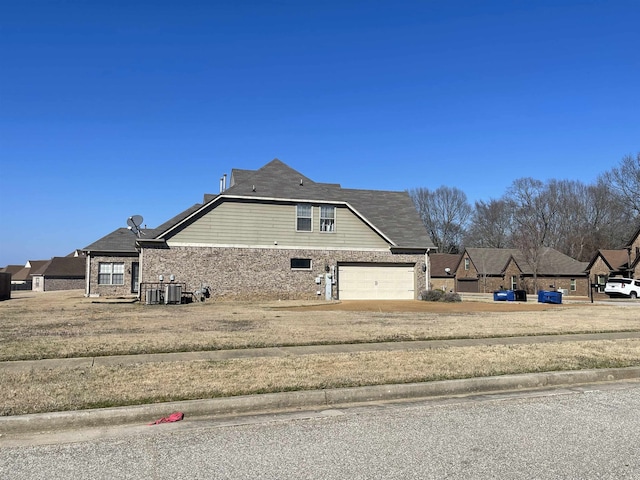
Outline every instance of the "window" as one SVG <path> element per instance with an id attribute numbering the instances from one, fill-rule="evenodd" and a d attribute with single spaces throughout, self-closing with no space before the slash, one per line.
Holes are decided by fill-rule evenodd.
<path id="1" fill-rule="evenodd" d="M 598 275 L 596 280 L 598 292 L 604 292 L 606 281 L 607 283 L 607 276 L 605 275 Z"/>
<path id="2" fill-rule="evenodd" d="M 320 232 L 335 232 L 335 206 L 320 206 Z"/>
<path id="3" fill-rule="evenodd" d="M 470 268 L 470 260 L 469 258 L 465 258 L 464 261 L 464 270 L 467 270 L 467 272 Z"/>
<path id="4" fill-rule="evenodd" d="M 100 263 L 99 268 L 98 283 L 102 285 L 124 285 L 124 263 Z"/>
<path id="5" fill-rule="evenodd" d="M 570 291 L 576 291 L 576 279 L 572 278 L 571 280 L 570 278 Z"/>
<path id="6" fill-rule="evenodd" d="M 517 278 L 514 274 L 514 276 L 511 276 L 511 288 L 512 290 L 516 290 L 517 288 Z"/>
<path id="7" fill-rule="evenodd" d="M 313 210 L 311 205 L 298 204 L 296 210 L 296 231 L 312 232 L 312 212 Z"/>
<path id="8" fill-rule="evenodd" d="M 291 269 L 294 270 L 311 270 L 312 264 L 310 259 L 292 258 L 291 261 Z"/>

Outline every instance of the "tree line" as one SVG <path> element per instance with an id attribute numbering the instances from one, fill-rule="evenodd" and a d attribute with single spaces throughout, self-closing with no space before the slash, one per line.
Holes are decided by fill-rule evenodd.
<path id="1" fill-rule="evenodd" d="M 441 253 L 458 253 L 469 247 L 517 248 L 523 251 L 530 263 L 534 266 L 543 247 L 551 247 L 577 260 L 589 262 L 598 249 L 617 249 L 626 247 L 631 237 L 640 225 L 640 154 L 624 156 L 617 166 L 599 176 L 592 185 L 575 180 L 548 180 L 544 182 L 528 177 L 515 179 L 501 198 L 475 201 L 471 206 L 465 193 L 456 187 L 442 186 L 436 189 L 416 188 L 408 191 L 433 242 Z"/>

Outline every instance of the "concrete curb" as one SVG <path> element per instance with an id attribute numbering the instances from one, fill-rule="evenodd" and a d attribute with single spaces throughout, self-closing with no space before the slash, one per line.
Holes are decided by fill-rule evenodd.
<path id="1" fill-rule="evenodd" d="M 0 417 L 0 434 L 30 433 L 79 428 L 112 426 L 130 424 L 146 424 L 177 411 L 183 412 L 186 418 L 194 417 L 221 416 L 329 408 L 361 403 L 453 396 L 523 390 L 532 390 L 554 387 L 640 379 L 640 366 L 627 368 L 535 373 L 419 383 L 386 385 L 253 395 L 123 407 Z"/>

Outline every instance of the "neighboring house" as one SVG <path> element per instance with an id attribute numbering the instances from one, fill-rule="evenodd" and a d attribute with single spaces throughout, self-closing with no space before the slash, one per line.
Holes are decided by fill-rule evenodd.
<path id="1" fill-rule="evenodd" d="M 0 272 L 4 273 L 8 273 L 12 275 L 12 277 L 16 275 L 19 271 L 26 267 L 23 266 L 25 265 L 7 265 L 6 267 L 0 268 Z"/>
<path id="2" fill-rule="evenodd" d="M 618 250 L 598 250 L 587 267 L 589 278 L 591 283 L 595 288 L 596 293 L 604 293 L 605 285 L 609 277 L 617 276 L 626 277 L 630 277 L 632 269 L 630 269 L 630 250 L 624 249 Z"/>
<path id="3" fill-rule="evenodd" d="M 537 273 L 528 262 L 522 252 L 517 249 L 479 248 L 469 248 L 465 249 L 455 270 L 457 292 L 471 292 L 488 293 L 501 289 L 524 290 L 528 293 L 535 294 L 537 290 L 557 289 L 565 291 L 568 295 L 589 296 L 588 278 L 586 272 L 587 263 L 578 261 L 554 249 L 545 247 L 542 252 Z"/>
<path id="4" fill-rule="evenodd" d="M 229 188 L 216 195 L 205 195 L 204 200 L 156 229 L 145 231 L 137 238 L 125 229 L 115 232 L 84 249 L 88 256 L 87 294 L 113 294 L 120 291 L 134 290 L 133 265 L 138 262 L 141 297 L 158 288 L 159 281 L 174 282 L 190 292 L 206 289 L 216 298 L 289 299 L 298 298 L 383 299 L 415 299 L 429 284 L 429 251 L 434 247 L 408 194 L 403 192 L 345 189 L 338 184 L 317 183 L 276 159 L 257 170 L 233 170 Z M 118 272 L 117 285 L 105 284 L 100 275 L 108 270 Z M 114 243 L 110 248 L 103 245 L 108 242 Z"/>
<path id="5" fill-rule="evenodd" d="M 140 249 L 137 245 L 138 236 L 127 228 L 119 228 L 81 250 L 86 257 L 85 296 L 138 296 L 140 280 Z M 196 204 L 189 209 L 165 223 L 157 229 L 141 229 L 139 238 L 153 238 L 157 231 L 161 231 L 201 207 L 202 204 Z"/>
<path id="6" fill-rule="evenodd" d="M 431 284 L 431 289 L 439 289 L 448 292 L 456 291 L 455 275 L 455 271 L 460 261 L 461 255 L 456 254 L 432 253 L 429 255 L 431 266 L 430 270 Z"/>
<path id="7" fill-rule="evenodd" d="M 603 293 L 606 282 L 611 277 L 640 278 L 640 228 L 638 228 L 632 236 L 627 247 L 622 249 L 598 250 L 588 265 L 587 269 L 590 282 L 595 288 L 596 293 Z"/>
<path id="8" fill-rule="evenodd" d="M 82 249 L 86 256 L 85 271 L 85 296 L 120 296 L 137 295 L 139 282 L 139 253 L 136 247 L 136 237 L 128 228 L 120 228 Z"/>
<path id="9" fill-rule="evenodd" d="M 86 260 L 85 256 L 54 257 L 36 270 L 32 269 L 30 274 L 32 279 L 32 290 L 41 292 L 62 290 L 83 289 L 85 286 Z"/>
<path id="10" fill-rule="evenodd" d="M 49 261 L 45 260 L 29 260 L 23 267 L 14 274 L 12 274 L 11 285 L 12 290 L 32 290 L 32 280 L 31 273 L 40 269 Z"/>

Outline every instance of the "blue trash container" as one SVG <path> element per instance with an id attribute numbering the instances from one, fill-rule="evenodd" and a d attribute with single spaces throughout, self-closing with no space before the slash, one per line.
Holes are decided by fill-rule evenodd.
<path id="1" fill-rule="evenodd" d="M 507 301 L 508 299 L 508 291 L 502 290 L 498 290 L 500 291 L 494 291 L 494 301 Z"/>
<path id="2" fill-rule="evenodd" d="M 538 292 L 538 303 L 543 303 L 562 304 L 562 292 L 558 292 L 542 290 Z"/>

